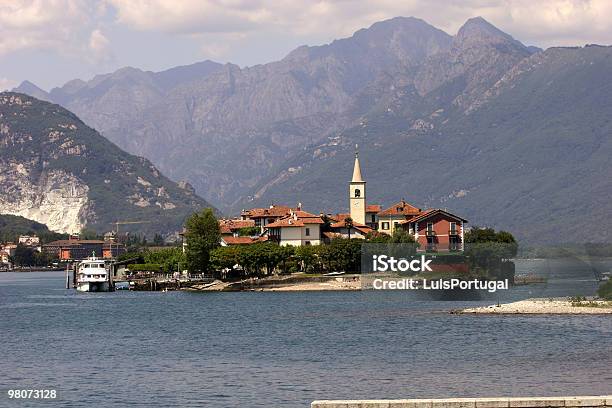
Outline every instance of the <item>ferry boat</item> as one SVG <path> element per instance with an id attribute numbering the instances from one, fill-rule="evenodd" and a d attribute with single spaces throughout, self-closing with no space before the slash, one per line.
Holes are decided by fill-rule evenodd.
<path id="1" fill-rule="evenodd" d="M 95 253 L 91 256 L 81 262 L 78 267 L 77 281 L 76 290 L 84 292 L 106 292 L 110 290 L 109 274 L 105 266 L 104 260 L 95 257 Z"/>

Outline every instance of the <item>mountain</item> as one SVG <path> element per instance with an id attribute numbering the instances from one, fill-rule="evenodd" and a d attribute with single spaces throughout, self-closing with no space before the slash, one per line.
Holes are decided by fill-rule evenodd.
<path id="1" fill-rule="evenodd" d="M 610 197 L 612 190 L 605 177 L 611 170 L 603 158 L 611 156 L 609 150 L 610 48 L 598 46 L 546 49 L 525 45 L 478 16 L 467 21 L 453 37 L 419 19 L 399 17 L 377 23 L 348 37 L 322 46 L 301 46 L 279 61 L 243 68 L 234 65 L 209 63 L 207 70 L 190 70 L 183 80 L 161 85 L 158 75 L 128 68 L 87 81 L 72 81 L 48 94 L 53 101 L 69 107 L 125 150 L 147 157 L 171 178 L 189 180 L 199 192 L 231 214 L 249 206 L 302 203 L 313 211 L 336 211 L 346 209 L 346 189 L 355 143 L 359 143 L 371 202 L 389 204 L 403 197 L 419 206 L 447 207 L 464 215 L 473 223 L 509 229 L 520 238 L 532 241 L 577 240 L 603 241 L 610 238 L 610 224 L 599 220 L 612 209 L 603 197 Z"/>
<path id="2" fill-rule="evenodd" d="M 417 18 L 395 18 L 356 32 L 352 37 L 335 41 L 327 45 L 311 47 L 299 47 L 280 61 L 244 68 L 232 64 L 212 65 L 209 70 L 186 76 L 184 82 L 161 86 L 156 76 L 133 68 L 125 68 L 110 74 L 97 76 L 91 81 L 72 81 L 50 92 L 52 100 L 73 111 L 87 123 L 127 151 L 150 158 L 170 178 L 189 180 L 200 194 L 227 208 L 266 176 L 287 157 L 351 124 L 396 82 L 411 81 L 421 61 L 450 47 L 453 37 Z"/>
<path id="3" fill-rule="evenodd" d="M 470 103 L 435 104 L 439 95 L 452 93 L 448 85 L 430 95 L 431 104 L 424 103 L 421 117 L 406 116 L 404 105 L 412 105 L 414 98 L 397 101 L 392 112 L 376 113 L 361 125 L 343 131 L 334 142 L 311 147 L 300 155 L 288 159 L 277 171 L 287 177 L 265 180 L 259 185 L 253 201 L 244 200 L 243 205 L 256 205 L 269 202 L 300 202 L 312 210 L 336 209 L 339 202 L 346 205 L 346 185 L 351 173 L 354 143 L 361 145 L 361 161 L 370 202 L 388 204 L 403 197 L 421 207 L 447 207 L 464 215 L 474 224 L 508 229 L 520 238 L 532 242 L 609 242 L 612 237 L 612 226 L 606 215 L 612 213 L 612 161 L 612 121 L 612 47 L 588 46 L 583 48 L 551 48 L 523 59 L 506 72 L 486 91 L 472 97 Z"/>
<path id="4" fill-rule="evenodd" d="M 0 213 L 19 215 L 47 225 L 51 230 L 59 232 L 77 232 L 86 227 L 102 232 L 110 231 L 114 221 L 145 221 L 149 223 L 136 226 L 139 231 L 146 233 L 158 232 L 171 233 L 180 229 L 185 218 L 193 212 L 211 205 L 196 195 L 188 183 L 177 184 L 166 178 L 146 159 L 128 154 L 87 126 L 76 116 L 62 107 L 18 93 L 4 92 L 0 94 L 0 200 Z"/>
<path id="5" fill-rule="evenodd" d="M 63 238 L 61 234 L 54 233 L 48 229 L 46 225 L 19 216 L 11 215 L 6 215 L 0 214 L 0 242 L 17 242 L 19 235 L 35 235 L 45 242 Z"/>

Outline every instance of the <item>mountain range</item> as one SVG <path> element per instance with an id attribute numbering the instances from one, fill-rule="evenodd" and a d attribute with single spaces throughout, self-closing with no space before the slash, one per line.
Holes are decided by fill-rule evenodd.
<path id="1" fill-rule="evenodd" d="M 75 233 L 86 227 L 101 232 L 112 231 L 116 221 L 147 221 L 137 226 L 138 231 L 148 234 L 159 233 L 169 234 L 180 231 L 186 217 L 194 212 L 211 205 L 197 195 L 188 183 L 174 183 L 161 174 L 149 160 L 128 154 L 86 125 L 73 114 L 60 106 L 19 93 L 2 92 L 0 98 L 0 213 L 16 215 L 45 224 L 51 231 Z M 122 231 L 128 230 L 131 225 L 122 226 Z"/>
<path id="2" fill-rule="evenodd" d="M 302 203 L 312 211 L 345 211 L 347 187 L 355 143 L 360 146 L 362 164 L 368 184 L 368 202 L 386 205 L 403 198 L 421 207 L 445 207 L 466 216 L 472 223 L 508 229 L 520 238 L 535 241 L 606 240 L 612 238 L 609 223 L 599 221 L 612 207 L 606 198 L 612 195 L 611 166 L 610 116 L 612 72 L 610 47 L 594 46 L 540 49 L 525 45 L 479 17 L 468 20 L 453 37 L 419 19 L 398 17 L 355 32 L 353 36 L 320 46 L 297 48 L 280 61 L 244 68 L 209 61 L 156 73 L 127 68 L 86 81 L 74 80 L 48 93 L 27 82 L 16 89 L 63 105 L 125 150 L 148 158 L 172 179 L 188 179 L 197 192 L 230 213 L 255 205 Z"/>

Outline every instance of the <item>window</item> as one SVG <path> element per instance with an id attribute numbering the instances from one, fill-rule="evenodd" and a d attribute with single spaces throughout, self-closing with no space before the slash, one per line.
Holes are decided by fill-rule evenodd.
<path id="1" fill-rule="evenodd" d="M 306 236 L 310 236 L 310 228 L 306 227 L 305 230 L 305 234 Z"/>
<path id="2" fill-rule="evenodd" d="M 360 189 L 355 189 L 354 192 L 354 196 L 355 198 L 359 198 L 360 196 Z"/>
<path id="3" fill-rule="evenodd" d="M 398 228 L 399 222 L 394 222 L 393 225 L 394 225 L 394 229 L 397 229 Z"/>
<path id="4" fill-rule="evenodd" d="M 389 228 L 389 222 L 383 222 L 382 225 L 382 229 L 384 230 L 388 230 Z"/>
<path id="5" fill-rule="evenodd" d="M 305 245 L 308 246 L 312 245 L 311 244 L 311 242 L 309 241 L 305 241 Z"/>
<path id="6" fill-rule="evenodd" d="M 376 221 L 375 217 L 376 218 L 375 214 L 372 214 L 371 217 L 371 221 L 372 223 L 376 222 Z"/>
<path id="7" fill-rule="evenodd" d="M 427 224 L 427 231 L 431 232 L 432 230 L 433 232 L 433 223 L 429 222 Z"/>
<path id="8" fill-rule="evenodd" d="M 450 222 L 450 229 L 451 233 L 455 234 L 457 230 L 456 226 L 456 222 Z"/>

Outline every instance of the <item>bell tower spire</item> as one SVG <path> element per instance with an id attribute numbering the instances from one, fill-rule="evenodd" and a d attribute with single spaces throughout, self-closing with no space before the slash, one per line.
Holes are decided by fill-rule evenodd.
<path id="1" fill-rule="evenodd" d="M 355 158 L 352 179 L 349 184 L 349 209 L 351 218 L 354 223 L 365 225 L 366 221 L 366 183 L 363 179 L 360 166 L 359 157 L 358 145 L 355 145 Z"/>

